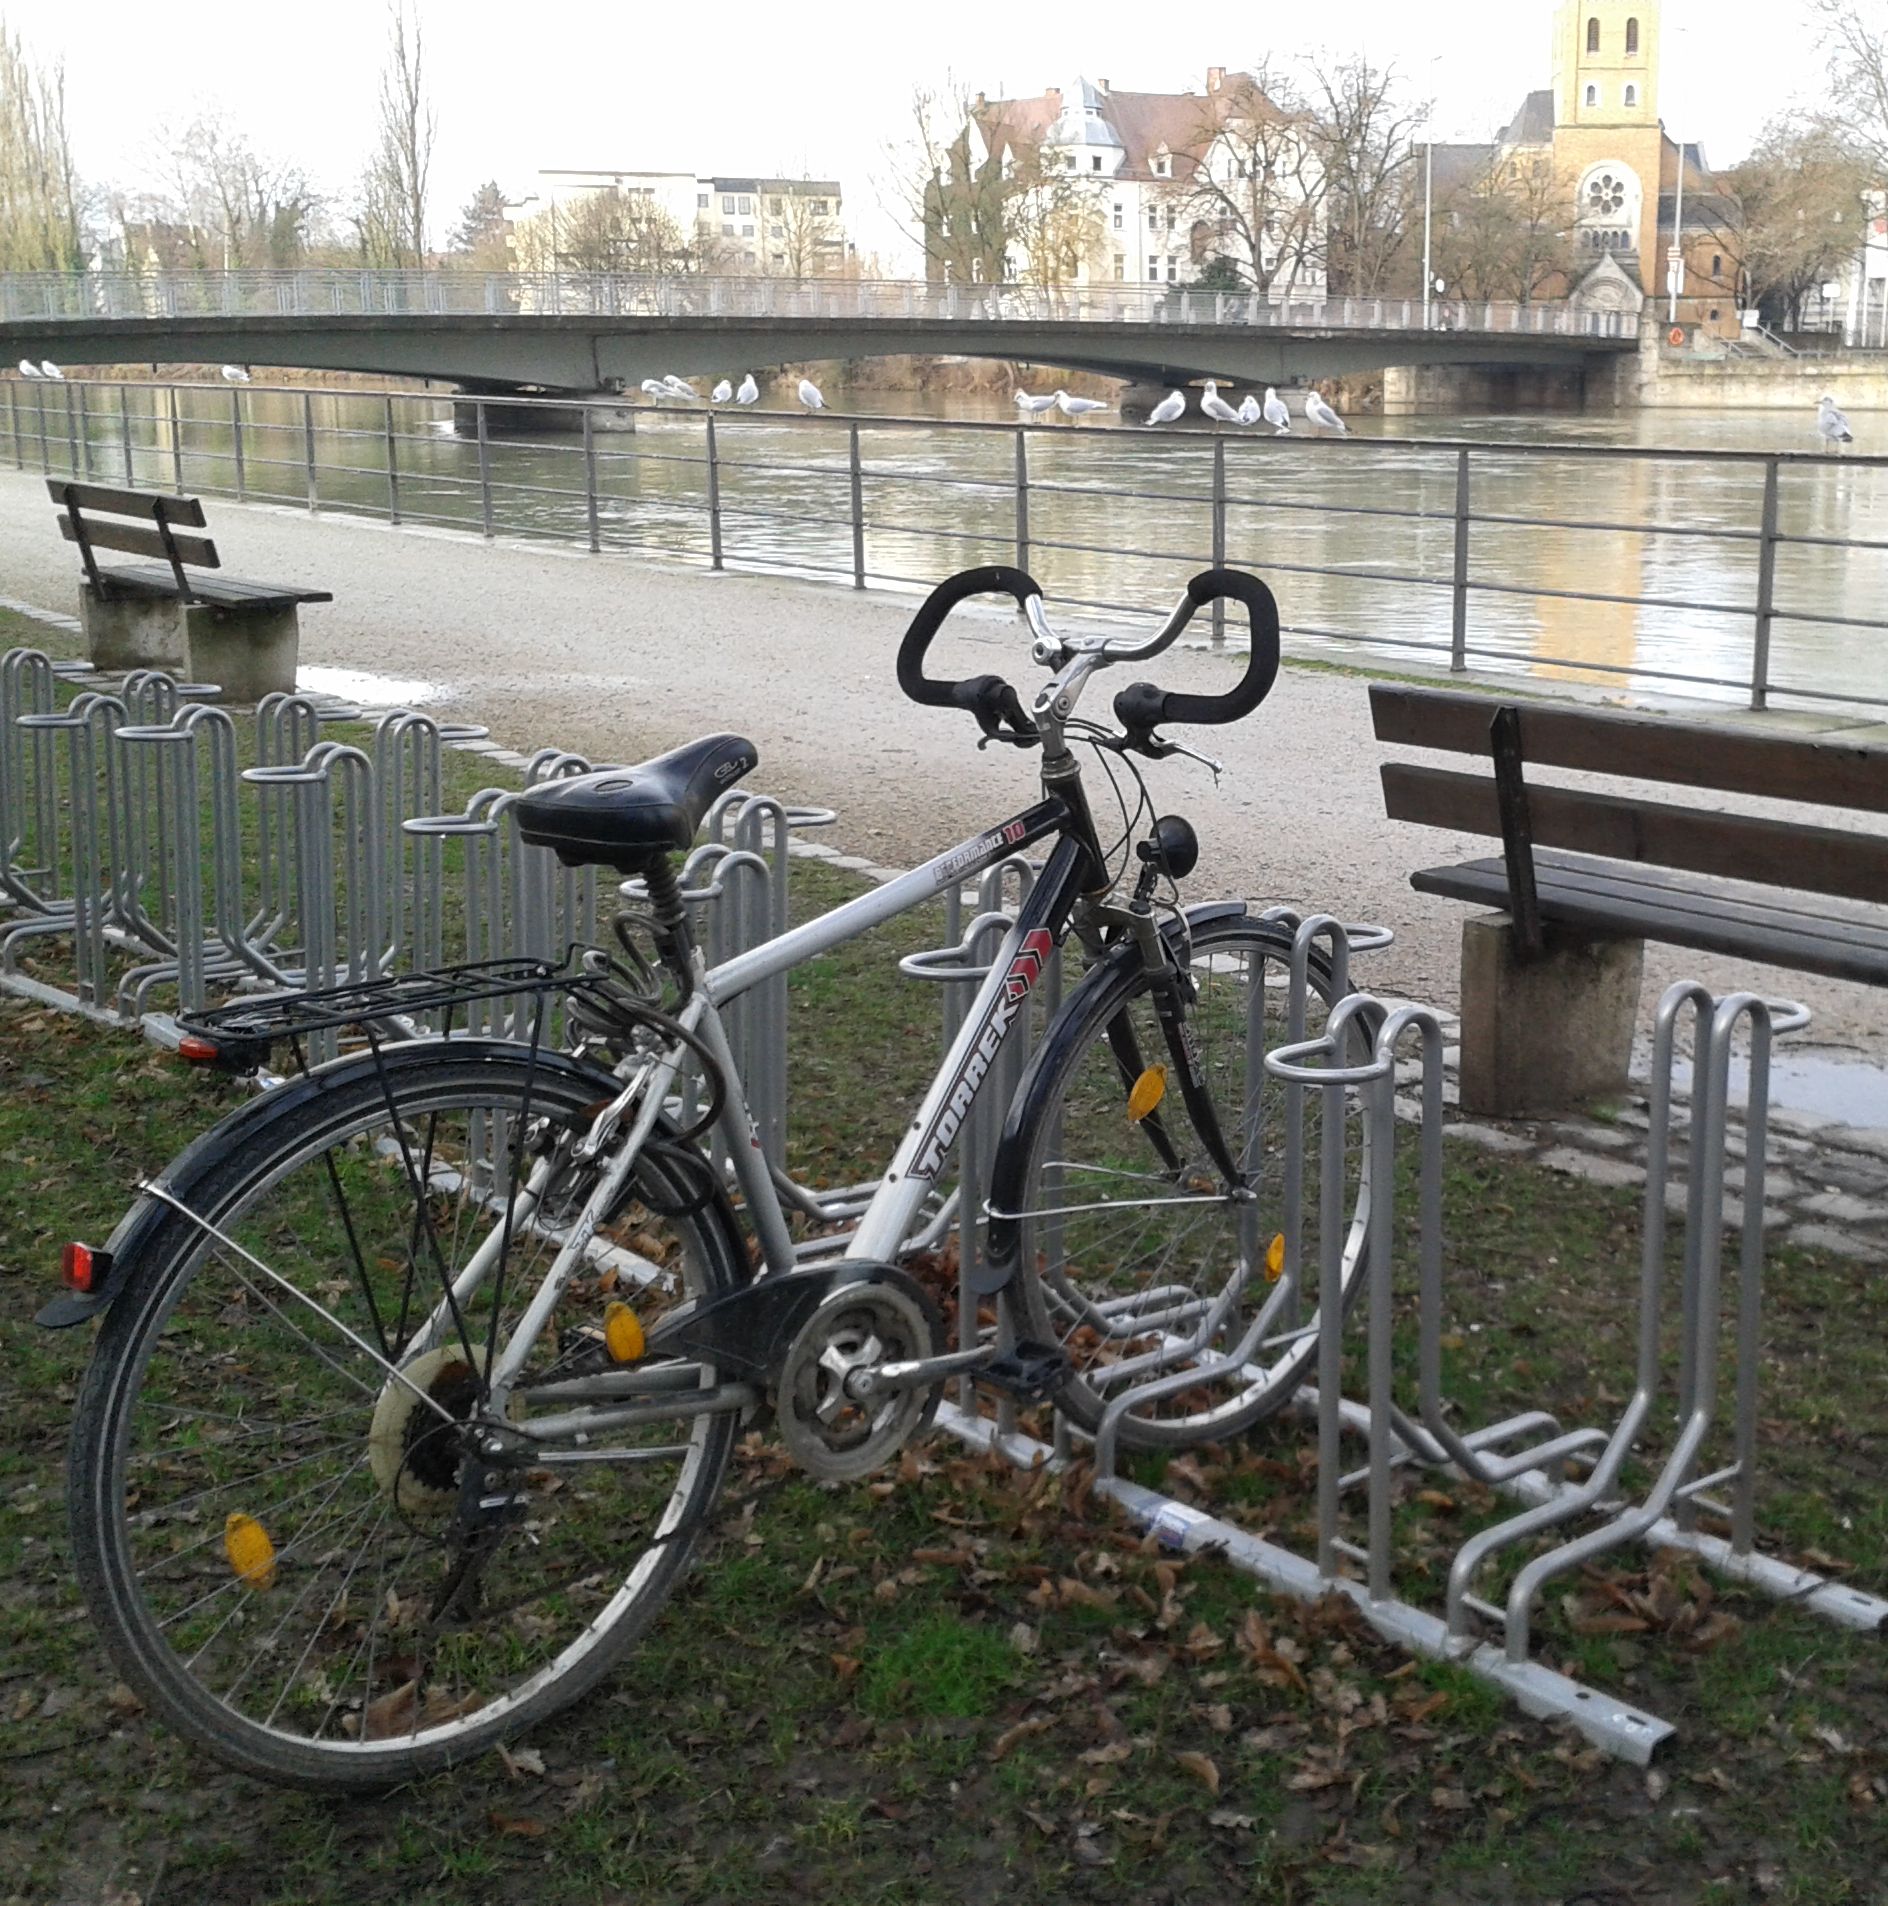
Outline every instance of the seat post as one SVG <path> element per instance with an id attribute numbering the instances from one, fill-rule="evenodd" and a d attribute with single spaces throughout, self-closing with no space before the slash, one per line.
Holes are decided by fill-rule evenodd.
<path id="1" fill-rule="evenodd" d="M 671 856 L 662 854 L 651 859 L 644 870 L 644 879 L 650 905 L 650 918 L 659 949 L 673 962 L 677 974 L 687 974 L 693 945 L 692 934 L 680 885 Z"/>

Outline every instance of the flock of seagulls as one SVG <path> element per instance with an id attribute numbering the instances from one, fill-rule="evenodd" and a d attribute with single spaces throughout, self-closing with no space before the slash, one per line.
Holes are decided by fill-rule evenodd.
<path id="1" fill-rule="evenodd" d="M 60 367 L 48 359 L 36 363 L 23 357 L 18 364 L 19 373 L 29 380 L 64 381 L 64 374 Z"/>
<path id="2" fill-rule="evenodd" d="M 1200 412 L 1216 423 L 1250 428 L 1262 423 L 1270 425 L 1276 435 L 1291 435 L 1292 419 L 1290 409 L 1274 388 L 1267 387 L 1263 402 L 1250 391 L 1236 409 L 1220 396 L 1217 381 L 1207 378 L 1199 405 Z M 1343 419 L 1316 389 L 1308 390 L 1304 405 L 1305 420 L 1314 430 L 1342 437 L 1349 434 Z M 1170 390 L 1149 412 L 1146 426 L 1166 426 L 1176 423 L 1185 415 L 1188 399 L 1183 389 Z"/>
<path id="3" fill-rule="evenodd" d="M 1099 400 L 1074 396 L 1061 389 L 1045 394 L 1038 394 L 1019 389 L 1013 394 L 1016 405 L 1027 417 L 1036 418 L 1053 408 L 1072 419 L 1108 410 L 1110 406 Z"/>

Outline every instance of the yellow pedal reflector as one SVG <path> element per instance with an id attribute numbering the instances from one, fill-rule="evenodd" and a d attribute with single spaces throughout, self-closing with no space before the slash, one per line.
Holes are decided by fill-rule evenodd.
<path id="1" fill-rule="evenodd" d="M 1131 1122 L 1140 1123 L 1162 1103 L 1167 1085 L 1167 1070 L 1163 1065 L 1155 1064 L 1143 1071 L 1131 1089 L 1128 1104 L 1128 1115 Z"/>
<path id="2" fill-rule="evenodd" d="M 612 1360 L 620 1364 L 633 1363 L 643 1356 L 646 1345 L 644 1330 L 635 1313 L 625 1302 L 614 1301 L 605 1308 L 604 1331 L 607 1350 Z"/>
<path id="3" fill-rule="evenodd" d="M 274 1545 L 266 1531 L 255 1518 L 241 1512 L 231 1512 L 226 1517 L 224 1540 L 226 1555 L 233 1570 L 244 1584 L 253 1589 L 267 1589 L 273 1585 L 276 1573 L 276 1554 Z"/>
<path id="4" fill-rule="evenodd" d="M 1282 1274 L 1285 1261 L 1285 1239 L 1282 1233 L 1276 1235 L 1268 1246 L 1265 1257 L 1265 1269 L 1268 1282 L 1276 1282 Z"/>

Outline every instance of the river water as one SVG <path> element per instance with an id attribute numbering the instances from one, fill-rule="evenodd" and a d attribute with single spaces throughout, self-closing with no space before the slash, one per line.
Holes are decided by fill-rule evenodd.
<path id="1" fill-rule="evenodd" d="M 1444 659 L 1452 641 L 1459 443 L 1471 442 L 1465 645 L 1474 665 L 1638 689 L 1748 699 L 1754 661 L 1766 464 L 1708 452 L 1814 452 L 1813 414 L 1673 412 L 1353 419 L 1351 445 L 1230 432 L 1225 437 L 1225 557 L 1270 579 L 1286 621 L 1288 653 Z M 0 435 L 25 466 L 83 464 L 104 481 L 131 475 L 138 483 L 307 504 L 311 444 L 319 504 L 480 532 L 488 500 L 496 534 L 587 541 L 593 487 L 602 548 L 706 562 L 711 556 L 710 475 L 703 408 L 639 412 L 634 430 L 597 429 L 587 467 L 582 437 L 490 429 L 484 487 L 477 439 L 454 432 L 449 397 L 201 388 L 167 390 L 90 384 L 82 393 L 12 385 Z M 721 554 L 728 564 L 851 578 L 855 564 L 851 434 L 857 430 L 863 568 L 873 585 L 922 586 L 971 563 L 1016 560 L 1019 429 L 1004 397 L 828 391 L 830 402 L 859 421 L 805 417 L 772 395 L 756 413 L 716 415 Z M 1146 611 L 1171 604 L 1187 577 L 1213 559 L 1214 438 L 1206 427 L 1160 434 L 1102 419 L 1030 425 L 1023 433 L 1030 567 L 1054 601 Z M 1780 465 L 1769 681 L 1777 700 L 1888 701 L 1882 630 L 1844 624 L 1888 614 L 1888 547 L 1888 516 L 1888 467 L 1797 460 Z"/>

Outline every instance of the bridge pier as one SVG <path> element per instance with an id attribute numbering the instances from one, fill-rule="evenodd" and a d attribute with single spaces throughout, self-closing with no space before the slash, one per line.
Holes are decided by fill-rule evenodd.
<path id="1" fill-rule="evenodd" d="M 478 433 L 478 413 L 483 407 L 487 436 L 530 437 L 583 434 L 585 411 L 589 411 L 593 431 L 635 432 L 636 412 L 614 391 L 543 393 L 509 389 L 505 390 L 467 390 L 453 399 L 453 431 L 458 437 L 475 438 Z"/>
<path id="2" fill-rule="evenodd" d="M 1580 411 L 1588 407 L 1588 377 L 1581 363 L 1549 366 L 1420 363 L 1387 366 L 1383 371 L 1383 415 L 1528 411 Z"/>

